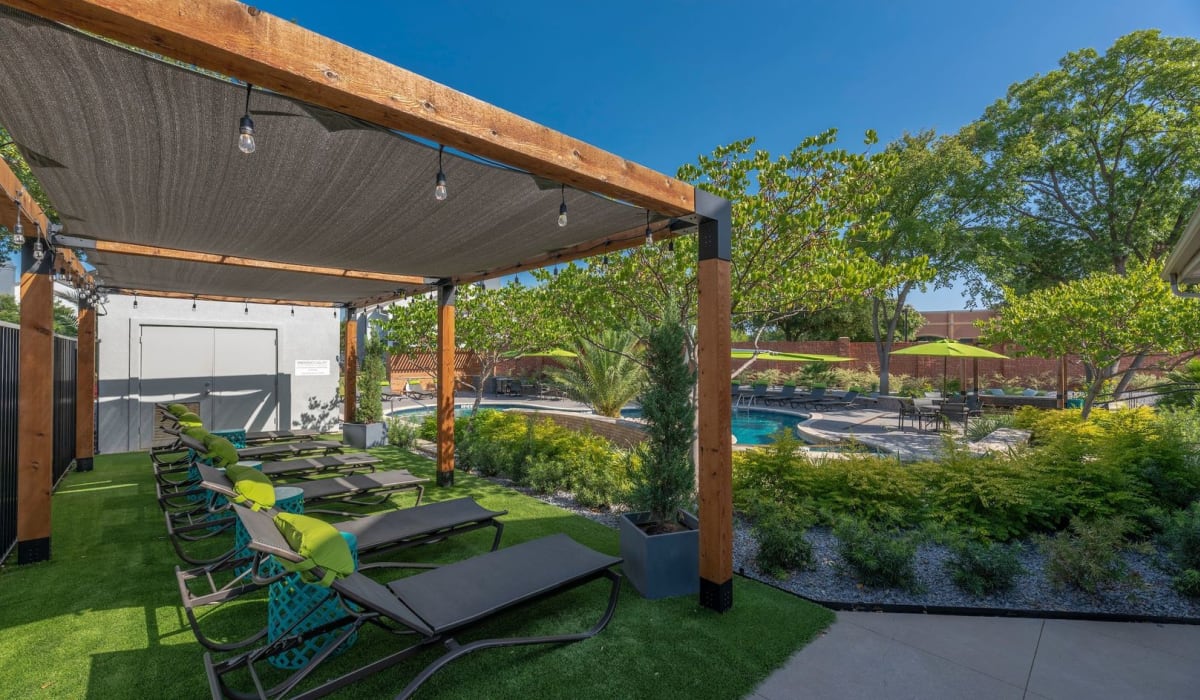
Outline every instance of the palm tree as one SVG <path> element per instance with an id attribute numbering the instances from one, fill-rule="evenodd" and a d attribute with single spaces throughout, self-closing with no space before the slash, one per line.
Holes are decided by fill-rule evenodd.
<path id="1" fill-rule="evenodd" d="M 575 341 L 576 358 L 573 363 L 562 369 L 549 369 L 548 373 L 553 381 L 561 385 L 571 397 L 589 405 L 600 415 L 619 418 L 621 408 L 638 395 L 644 383 L 644 371 L 636 358 L 638 338 L 627 330 L 605 330 L 594 338 Z"/>

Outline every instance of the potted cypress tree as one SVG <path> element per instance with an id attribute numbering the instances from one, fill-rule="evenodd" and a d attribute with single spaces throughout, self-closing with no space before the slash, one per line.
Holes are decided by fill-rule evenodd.
<path id="1" fill-rule="evenodd" d="M 641 399 L 647 439 L 639 451 L 641 466 L 631 471 L 632 486 L 628 500 L 633 512 L 623 515 L 619 522 L 620 553 L 624 560 L 623 569 L 632 584 L 646 598 L 653 599 L 698 593 L 698 520 L 683 509 L 691 502 L 694 488 L 694 473 L 691 450 L 694 433 L 694 408 L 691 398 L 695 377 L 684 356 L 684 331 L 678 323 L 665 323 L 649 336 L 646 358 L 649 381 Z"/>
<path id="2" fill-rule="evenodd" d="M 355 423 L 343 423 L 343 440 L 351 446 L 362 449 L 386 444 L 386 431 L 383 416 L 381 385 L 387 380 L 387 372 L 384 363 L 384 350 L 382 342 L 374 338 L 366 344 L 364 355 L 363 370 L 358 383 L 357 402 L 355 413 Z"/>

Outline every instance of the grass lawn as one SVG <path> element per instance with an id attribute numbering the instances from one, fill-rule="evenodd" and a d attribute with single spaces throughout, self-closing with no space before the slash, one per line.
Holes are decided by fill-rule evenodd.
<path id="1" fill-rule="evenodd" d="M 201 651 L 183 617 L 172 569 L 180 563 L 167 540 L 146 454 L 98 455 L 94 472 L 68 475 L 53 498 L 52 562 L 0 569 L 0 694 L 6 697 L 105 698 L 149 697 L 208 698 Z M 734 609 L 722 615 L 700 608 L 693 597 L 652 602 L 641 599 L 626 582 L 614 621 L 596 637 L 575 645 L 483 650 L 451 663 L 422 687 L 418 698 L 565 698 L 664 697 L 739 698 L 830 623 L 833 613 L 787 594 L 742 578 L 736 579 Z M 509 510 L 502 546 L 560 531 L 598 550 L 617 553 L 616 531 L 511 490 L 459 472 L 454 489 L 426 488 L 427 502 L 468 495 L 490 508 Z M 591 625 L 605 607 L 607 582 L 597 582 L 499 617 L 470 637 L 579 631 Z M 398 692 L 414 673 L 438 655 L 439 647 L 348 688 L 334 697 L 384 697 Z M 260 626 L 266 611 L 265 592 L 224 607 L 204 620 L 205 629 L 236 637 L 249 621 Z M 487 550 L 493 531 L 489 529 L 400 554 L 405 560 L 451 561 Z M 349 652 L 326 664 L 331 672 L 343 671 L 398 649 L 398 640 L 370 627 Z M 388 448 L 375 450 L 390 466 L 433 477 L 434 464 L 425 458 Z M 412 495 L 400 495 L 396 503 L 410 506 Z"/>

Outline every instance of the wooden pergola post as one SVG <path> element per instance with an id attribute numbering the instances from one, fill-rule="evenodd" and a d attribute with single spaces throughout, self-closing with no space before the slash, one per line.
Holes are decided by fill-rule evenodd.
<path id="1" fill-rule="evenodd" d="M 93 467 L 95 436 L 94 412 L 96 367 L 96 316 L 95 309 L 84 301 L 79 305 L 76 363 L 76 438 L 75 471 L 80 472 L 91 471 Z"/>
<path id="2" fill-rule="evenodd" d="M 699 473 L 698 493 L 699 515 L 699 598 L 702 606 L 721 612 L 732 608 L 733 538 L 731 399 L 729 388 L 731 372 L 730 298 L 731 206 L 729 202 L 696 189 L 696 205 L 699 216 L 698 293 L 699 297 L 697 338 L 698 376 Z"/>
<path id="3" fill-rule="evenodd" d="M 48 250 L 41 261 L 34 260 L 32 253 L 34 237 L 30 236 L 21 253 L 22 263 L 20 317 L 18 449 L 17 505 L 17 560 L 21 565 L 50 559 L 51 515 L 51 492 L 53 485 L 53 391 L 54 383 L 53 284 L 50 276 L 54 255 Z"/>
<path id="4" fill-rule="evenodd" d="M 455 445 L 454 438 L 455 361 L 456 357 L 455 330 L 455 308 L 456 286 L 448 283 L 439 286 L 438 297 L 438 324 L 437 337 L 438 341 L 436 391 L 438 435 L 437 446 L 437 485 L 442 486 L 453 486 Z"/>
<path id="5" fill-rule="evenodd" d="M 1067 380 L 1067 365 L 1068 359 L 1066 355 L 1061 356 L 1059 366 L 1057 408 L 1061 410 L 1066 408 Z"/>
<path id="6" fill-rule="evenodd" d="M 345 423 L 355 423 L 357 402 L 356 384 L 358 360 L 357 351 L 357 323 L 353 308 L 347 308 L 344 329 L 344 336 L 343 387 L 345 404 L 343 419 Z"/>

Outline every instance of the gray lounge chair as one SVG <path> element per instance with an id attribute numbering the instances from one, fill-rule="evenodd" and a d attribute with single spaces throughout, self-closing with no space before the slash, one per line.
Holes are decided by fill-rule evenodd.
<path id="1" fill-rule="evenodd" d="M 782 404 L 786 403 L 790 404 L 795 397 L 796 388 L 795 385 L 784 385 L 779 393 L 774 394 L 768 393 L 765 397 L 765 403 L 769 405 L 774 404 Z"/>
<path id="2" fill-rule="evenodd" d="M 348 475 L 288 484 L 293 487 L 300 489 L 308 512 L 353 517 L 358 514 L 324 507 L 334 505 L 378 505 L 397 493 L 410 490 L 417 491 L 414 506 L 420 505 L 426 478 L 416 476 L 405 470 L 392 470 L 365 474 Z M 227 505 L 216 507 L 209 494 L 214 493 L 225 496 L 233 492 L 231 485 L 220 491 L 214 484 L 230 482 L 222 477 L 210 478 L 206 485 L 202 477 L 198 490 L 205 495 L 201 500 L 190 502 L 189 508 L 164 509 L 168 538 L 179 557 L 188 564 L 209 565 L 224 559 L 229 552 L 203 556 L 187 550 L 187 543 L 207 540 L 228 530 L 234 522 L 233 515 L 227 512 Z M 203 465 L 197 465 L 200 474 L 222 474 L 219 470 Z"/>
<path id="3" fill-rule="evenodd" d="M 496 519 L 508 513 L 484 508 L 471 498 L 464 497 L 332 523 L 338 531 L 355 535 L 359 557 L 366 557 L 444 540 L 450 537 L 488 527 L 496 529 L 489 551 L 498 550 L 504 525 Z M 252 580 L 248 570 L 219 586 L 215 577 L 247 561 L 236 558 L 237 550 L 230 550 L 221 558 L 201 567 L 186 570 L 176 567 L 175 574 L 186 616 L 198 641 L 208 648 L 219 651 L 229 651 L 243 647 L 260 639 L 265 632 L 265 627 L 238 641 L 222 643 L 215 641 L 203 632 L 194 610 L 198 608 L 221 604 L 258 589 L 262 586 Z M 214 493 L 229 497 L 235 494 L 233 485 L 220 470 L 202 466 L 203 484 Z M 427 564 L 406 564 L 409 568 L 430 568 Z"/>
<path id="4" fill-rule="evenodd" d="M 815 407 L 821 409 L 842 409 L 851 407 L 857 400 L 859 393 L 858 391 L 849 391 L 839 398 L 826 398 L 819 401 L 814 404 Z"/>
<path id="5" fill-rule="evenodd" d="M 340 452 L 347 446 L 343 443 L 331 440 L 302 440 L 304 441 L 274 443 L 238 449 L 237 453 L 239 460 L 259 460 L 272 457 L 287 456 L 299 457 L 315 452 L 323 452 L 326 456 Z M 174 433 L 177 437 L 180 445 L 198 453 L 203 453 L 208 450 L 203 443 L 182 432 Z M 169 433 L 173 431 L 166 429 Z"/>
<path id="6" fill-rule="evenodd" d="M 439 644 L 446 651 L 420 671 L 396 697 L 406 700 L 431 676 L 453 660 L 479 649 L 534 644 L 564 644 L 588 639 L 604 629 L 615 612 L 622 577 L 611 569 L 622 561 L 579 544 L 564 534 L 555 534 L 480 555 L 383 585 L 358 572 L 333 580 L 329 590 L 339 598 L 346 618 L 336 637 L 312 661 L 275 686 L 264 687 L 256 666 L 269 656 L 304 644 L 312 634 L 329 632 L 330 624 L 308 633 L 292 633 L 296 626 L 284 631 L 277 641 L 217 662 L 206 652 L 204 662 L 213 697 L 255 697 L 270 699 L 291 695 L 339 646 L 369 622 L 397 635 L 391 639 L 411 639 L 412 644 L 298 694 L 306 698 L 322 697 Z M 502 612 L 545 597 L 570 590 L 601 578 L 610 582 L 607 606 L 596 623 L 587 630 L 568 634 L 482 639 L 459 643 L 456 637 Z M 251 539 L 249 547 L 257 553 L 252 570 L 259 583 L 272 579 L 261 577 L 261 563 L 270 556 L 299 564 L 305 560 L 290 547 L 267 514 L 240 507 L 234 508 Z M 226 682 L 248 673 L 254 689 L 234 689 Z M 319 576 L 325 572 L 318 566 L 312 572 Z"/>
<path id="7" fill-rule="evenodd" d="M 247 432 L 245 435 L 245 440 L 248 445 L 265 442 L 274 442 L 294 440 L 305 440 L 314 438 L 321 434 L 319 430 L 305 429 L 298 429 L 296 430 L 281 430 L 269 431 Z"/>
<path id="8" fill-rule="evenodd" d="M 426 391 L 421 385 L 419 380 L 411 379 L 406 384 L 404 391 L 402 392 L 405 396 L 414 400 L 422 400 L 434 398 L 435 392 Z"/>
<path id="9" fill-rule="evenodd" d="M 803 395 L 795 397 L 792 402 L 792 406 L 808 406 L 824 399 L 826 390 L 824 387 L 818 387 Z"/>

